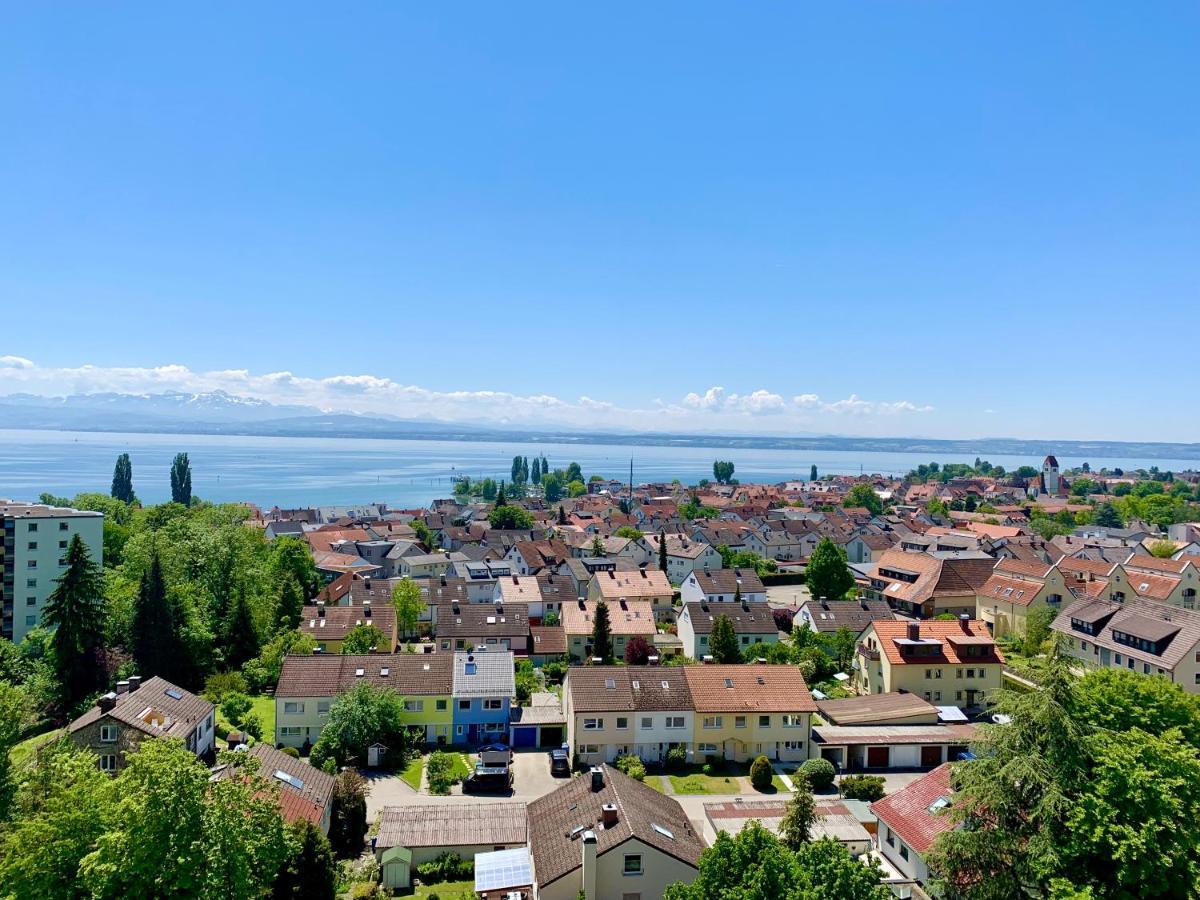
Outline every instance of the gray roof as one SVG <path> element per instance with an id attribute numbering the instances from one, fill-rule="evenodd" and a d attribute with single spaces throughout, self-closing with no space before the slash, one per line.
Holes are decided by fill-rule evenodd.
<path id="1" fill-rule="evenodd" d="M 478 651 L 472 652 L 460 651 L 454 653 L 453 696 L 458 697 L 512 697 L 515 693 L 515 680 L 514 657 L 512 651 Z"/>
<path id="2" fill-rule="evenodd" d="M 119 721 L 152 736 L 185 737 L 215 708 L 209 701 L 174 685 L 155 675 L 136 689 L 111 696 L 115 701 L 112 710 L 102 711 L 98 703 L 68 725 L 68 731 L 73 733 L 90 724 L 106 717 Z"/>
<path id="3" fill-rule="evenodd" d="M 455 805 L 410 804 L 385 807 L 380 814 L 376 845 L 379 850 L 398 846 L 408 848 L 421 847 L 448 848 L 462 846 L 522 844 L 526 841 L 527 828 L 526 805 L 522 802 L 480 802 L 469 806 Z"/>

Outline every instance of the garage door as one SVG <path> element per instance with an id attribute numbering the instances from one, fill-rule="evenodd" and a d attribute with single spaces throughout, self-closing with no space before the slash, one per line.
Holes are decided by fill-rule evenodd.
<path id="1" fill-rule="evenodd" d="M 541 735 L 540 746 L 544 748 L 557 748 L 564 742 L 564 730 L 562 726 L 551 726 L 543 725 L 541 729 Z"/>
<path id="2" fill-rule="evenodd" d="M 525 726 L 512 728 L 512 744 L 514 748 L 532 748 L 537 746 L 537 728 L 534 726 Z"/>
<path id="3" fill-rule="evenodd" d="M 924 767 L 935 767 L 941 764 L 942 760 L 942 748 L 939 746 L 923 746 L 921 749 L 921 765 Z"/>
<path id="4" fill-rule="evenodd" d="M 867 760 L 866 764 L 868 768 L 888 768 L 890 760 L 890 748 L 885 746 L 880 747 L 869 747 L 867 750 Z"/>

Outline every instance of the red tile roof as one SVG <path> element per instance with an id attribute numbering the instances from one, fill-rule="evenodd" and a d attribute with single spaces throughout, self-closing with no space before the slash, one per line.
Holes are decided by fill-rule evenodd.
<path id="1" fill-rule="evenodd" d="M 931 813 L 931 807 L 941 799 L 949 800 L 952 794 L 950 786 L 950 764 L 944 764 L 897 792 L 873 803 L 871 809 L 882 823 L 886 825 L 907 845 L 918 853 L 926 852 L 939 835 L 953 829 L 952 820 L 945 814 Z"/>
<path id="2" fill-rule="evenodd" d="M 954 643 L 955 637 L 976 645 L 980 637 L 991 642 L 991 636 L 984 622 L 974 619 L 967 623 L 969 634 L 959 621 L 945 621 L 931 620 L 918 623 L 920 639 L 937 639 L 941 645 L 940 654 L 906 657 L 902 655 L 896 639 L 905 639 L 910 622 L 890 620 L 879 620 L 870 624 L 882 649 L 892 665 L 925 665 L 942 662 L 952 664 L 974 665 L 1003 663 L 1004 659 L 999 650 L 993 644 L 987 654 L 981 657 L 970 657 L 960 656 Z"/>

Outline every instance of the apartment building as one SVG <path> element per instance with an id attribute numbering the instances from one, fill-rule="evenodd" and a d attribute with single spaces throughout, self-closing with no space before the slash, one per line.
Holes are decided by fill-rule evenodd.
<path id="1" fill-rule="evenodd" d="M 1024 560 L 1004 558 L 997 561 L 993 569 L 993 573 L 977 593 L 975 617 L 989 626 L 994 637 L 1000 637 L 1010 634 L 1021 635 L 1025 633 L 1027 617 L 1032 610 L 1042 607 L 1049 607 L 1057 611 L 1061 609 L 1064 598 L 1070 596 L 1063 574 L 1056 565 Z"/>

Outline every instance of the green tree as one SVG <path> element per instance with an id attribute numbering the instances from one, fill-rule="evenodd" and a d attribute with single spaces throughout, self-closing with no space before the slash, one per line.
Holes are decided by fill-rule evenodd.
<path id="1" fill-rule="evenodd" d="M 170 477 L 172 501 L 186 507 L 191 505 L 192 499 L 192 477 L 189 458 L 187 453 L 178 453 L 174 459 L 170 471 Z"/>
<path id="2" fill-rule="evenodd" d="M 285 826 L 280 813 L 278 787 L 258 772 L 257 761 L 247 755 L 226 752 L 219 755 L 219 762 L 234 766 L 238 773 L 235 777 L 220 779 L 211 785 L 203 806 L 203 857 L 193 865 L 204 873 L 200 896 L 228 899 L 266 895 L 272 887 L 277 874 L 289 857 L 289 842 Z"/>
<path id="3" fill-rule="evenodd" d="M 805 776 L 798 772 L 790 776 L 795 790 L 786 806 L 784 816 L 780 823 L 779 834 L 782 841 L 789 849 L 798 850 L 810 841 L 812 829 L 816 822 L 815 803 L 811 789 Z"/>
<path id="4" fill-rule="evenodd" d="M 427 607 L 418 584 L 412 578 L 403 578 L 393 586 L 391 597 L 396 617 L 397 634 L 402 640 L 415 634 L 421 617 L 425 612 Z"/>
<path id="5" fill-rule="evenodd" d="M 749 771 L 749 777 L 752 785 L 756 790 L 765 791 L 771 787 L 773 771 L 769 760 L 764 756 L 760 755 L 752 761 Z"/>
<path id="6" fill-rule="evenodd" d="M 25 726 L 29 724 L 32 717 L 32 707 L 29 696 L 22 688 L 5 681 L 0 681 L 0 826 L 6 821 L 16 792 L 16 784 L 12 778 L 10 752 L 17 743 Z"/>
<path id="7" fill-rule="evenodd" d="M 367 830 L 366 782 L 354 768 L 348 768 L 337 776 L 331 802 L 332 806 L 329 838 L 334 851 L 341 856 L 356 857 L 362 852 L 363 840 Z"/>
<path id="8" fill-rule="evenodd" d="M 414 518 L 410 523 L 410 527 L 412 528 L 417 539 L 426 549 L 432 552 L 437 548 L 437 540 L 434 533 L 422 519 Z"/>
<path id="9" fill-rule="evenodd" d="M 504 482 L 501 480 L 495 500 L 495 507 L 500 508 L 506 505 L 507 501 L 505 493 Z"/>
<path id="10" fill-rule="evenodd" d="M 111 487 L 111 496 L 116 499 L 128 504 L 135 503 L 135 497 L 133 489 L 131 460 L 128 453 L 123 453 L 118 456 L 114 469 Z"/>
<path id="11" fill-rule="evenodd" d="M 584 481 L 580 465 L 576 462 L 570 462 L 565 473 L 567 482 L 578 482 L 582 483 Z"/>
<path id="12" fill-rule="evenodd" d="M 644 536 L 643 532 L 632 526 L 625 525 L 619 528 L 614 532 L 615 536 L 625 538 L 632 540 L 639 540 Z"/>
<path id="13" fill-rule="evenodd" d="M 854 588 L 855 579 L 847 563 L 844 549 L 833 543 L 829 537 L 823 537 L 811 555 L 806 571 L 806 580 L 811 596 L 815 599 L 842 600 Z"/>
<path id="14" fill-rule="evenodd" d="M 568 524 L 568 520 L 563 505 L 560 504 L 558 508 L 558 522 L 559 526 Z"/>
<path id="15" fill-rule="evenodd" d="M 516 660 L 515 667 L 515 699 L 518 706 L 529 706 L 532 700 L 532 696 L 538 686 L 538 681 L 532 662 L 526 658 Z"/>
<path id="16" fill-rule="evenodd" d="M 538 483 L 542 481 L 543 473 L 541 467 L 541 461 L 537 456 L 534 459 L 530 477 L 533 483 Z"/>
<path id="17" fill-rule="evenodd" d="M 598 558 L 603 558 L 607 556 L 607 552 L 602 538 L 597 534 L 593 539 L 591 550 L 592 556 Z"/>
<path id="18" fill-rule="evenodd" d="M 741 652 L 732 621 L 725 614 L 719 614 L 714 621 L 709 640 L 709 649 L 714 661 L 720 664 L 731 664 L 741 662 Z"/>
<path id="19" fill-rule="evenodd" d="M 495 480 L 491 478 L 486 478 L 482 480 L 481 489 L 481 498 L 486 502 L 494 502 L 497 497 L 497 484 Z"/>
<path id="20" fill-rule="evenodd" d="M 402 757 L 407 745 L 403 723 L 403 700 L 394 690 L 379 688 L 369 682 L 361 681 L 333 701 L 325 727 L 312 751 L 310 759 L 313 765 L 320 767 L 326 759 L 334 759 L 338 765 L 345 765 L 354 760 L 365 765 L 368 747 L 378 742 L 385 744 L 395 756 Z"/>
<path id="21" fill-rule="evenodd" d="M 276 620 L 282 628 L 291 629 L 297 628 L 301 622 L 304 600 L 303 591 L 293 575 L 289 572 L 285 572 L 280 580 L 280 591 L 276 614 Z"/>
<path id="22" fill-rule="evenodd" d="M 276 878 L 272 892 L 273 900 L 335 900 L 338 873 L 336 861 L 330 842 L 315 825 L 304 819 L 298 819 L 289 826 L 289 855 Z"/>
<path id="23" fill-rule="evenodd" d="M 497 506 L 489 514 L 488 519 L 492 528 L 503 530 L 531 530 L 534 524 L 531 514 L 523 508 L 511 505 Z"/>
<path id="24" fill-rule="evenodd" d="M 304 656 L 312 656 L 317 645 L 313 637 L 295 630 L 282 630 L 263 646 L 257 658 L 246 663 L 243 670 L 248 686 L 255 691 L 262 691 L 275 686 L 279 679 L 283 660 L 287 655 Z"/>
<path id="25" fill-rule="evenodd" d="M 556 471 L 545 474 L 541 476 L 541 481 L 543 488 L 544 498 L 547 503 L 556 503 L 564 496 L 565 486 L 561 473 Z M 537 461 L 535 458 L 535 465 Z"/>
<path id="26" fill-rule="evenodd" d="M 524 480 L 523 458 L 519 455 L 513 457 L 513 460 L 510 469 L 510 481 L 515 484 Z"/>
<path id="27" fill-rule="evenodd" d="M 340 651 L 342 655 L 353 655 L 369 653 L 373 650 L 384 652 L 390 651 L 386 634 L 376 626 L 372 624 L 357 625 L 348 632 L 343 640 Z"/>
<path id="28" fill-rule="evenodd" d="M 883 510 L 883 502 L 870 484 L 860 483 L 854 485 L 847 494 L 842 506 L 849 508 L 864 507 L 873 515 L 880 515 Z"/>
<path id="29" fill-rule="evenodd" d="M 587 493 L 586 485 L 582 481 L 574 480 L 567 483 L 566 488 L 567 496 L 573 498 L 581 496 Z"/>
<path id="30" fill-rule="evenodd" d="M 320 591 L 321 582 L 312 555 L 304 542 L 290 535 L 284 535 L 275 539 L 271 544 L 271 568 L 276 579 L 291 575 L 302 590 L 302 601 L 312 599 Z"/>
<path id="31" fill-rule="evenodd" d="M 660 528 L 659 538 L 658 557 L 659 568 L 665 575 L 668 571 L 668 551 L 665 528 Z"/>
<path id="32" fill-rule="evenodd" d="M 735 468 L 734 463 L 729 461 L 714 461 L 713 466 L 713 472 L 714 478 L 718 484 L 729 484 L 732 478 Z"/>
<path id="33" fill-rule="evenodd" d="M 810 481 L 818 481 L 818 469 L 816 464 L 812 464 L 810 470 Z"/>
<path id="34" fill-rule="evenodd" d="M 62 692 L 63 707 L 68 710 L 101 687 L 106 679 L 100 658 L 104 643 L 103 600 L 103 575 L 99 566 L 94 562 L 80 537 L 77 533 L 71 539 L 66 556 L 66 567 L 48 598 L 43 617 L 44 624 L 55 628 L 52 646 L 55 666 Z"/>
<path id="35" fill-rule="evenodd" d="M 150 566 L 143 574 L 135 604 L 131 630 L 131 651 L 140 673 L 146 677 L 157 675 L 172 681 L 176 678 L 176 668 L 183 652 L 178 637 L 178 628 L 174 619 L 174 610 L 168 599 L 165 580 L 159 555 L 155 551 Z"/>
<path id="36" fill-rule="evenodd" d="M 1114 733 L 1127 732 L 1135 728 L 1158 737 L 1173 729 L 1178 729 L 1183 739 L 1200 750 L 1200 696 L 1188 693 L 1183 687 L 1163 677 L 1149 677 L 1126 669 L 1098 668 L 1090 671 L 1076 683 L 1072 698 L 1075 718 L 1098 729 Z"/>
<path id="37" fill-rule="evenodd" d="M 1034 608 L 1027 613 L 1026 619 L 1025 632 L 1022 638 L 1022 649 L 1026 655 L 1034 655 L 1040 652 L 1046 642 L 1052 635 L 1051 626 L 1057 614 L 1055 610 L 1048 606 L 1043 605 Z"/>
<path id="38" fill-rule="evenodd" d="M 611 664 L 613 660 L 613 651 L 608 604 L 602 600 L 596 603 L 593 625 L 592 636 L 592 656 L 600 658 L 604 664 Z"/>
<path id="39" fill-rule="evenodd" d="M 236 668 L 241 666 L 258 655 L 261 645 L 257 629 L 250 606 L 247 591 L 244 586 L 238 589 L 228 617 L 225 633 L 225 641 L 226 661 L 230 667 Z"/>

